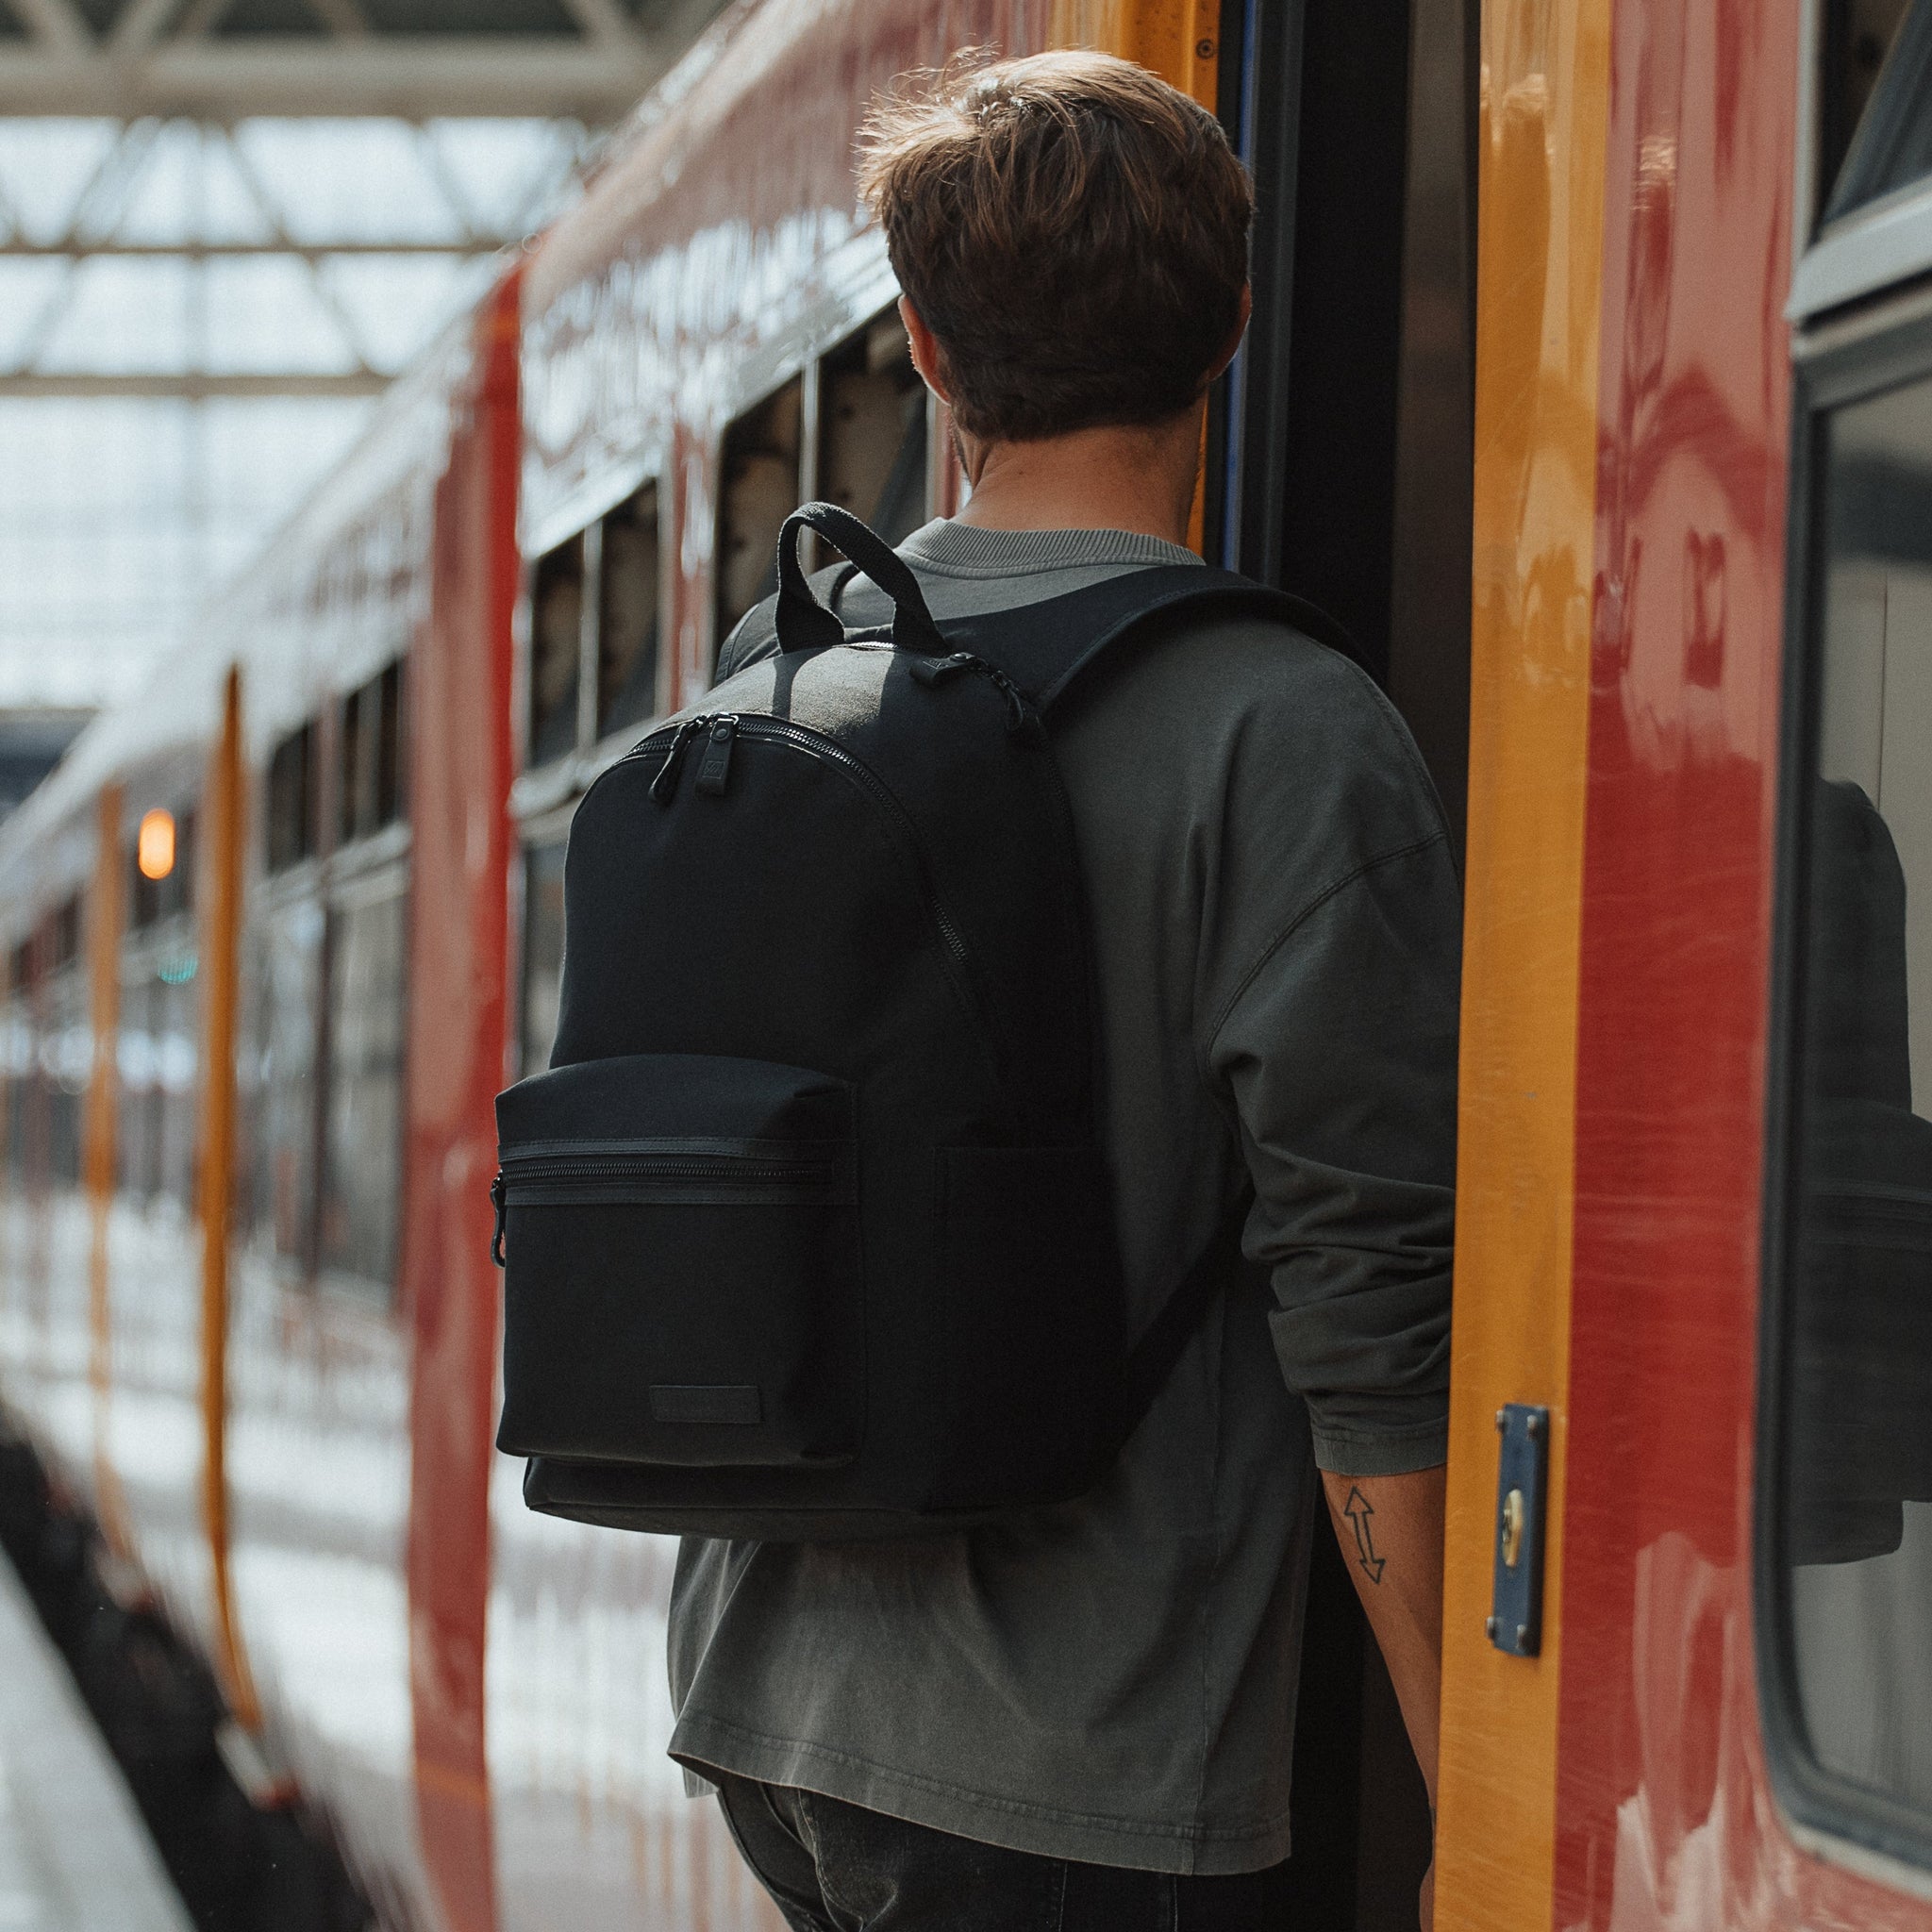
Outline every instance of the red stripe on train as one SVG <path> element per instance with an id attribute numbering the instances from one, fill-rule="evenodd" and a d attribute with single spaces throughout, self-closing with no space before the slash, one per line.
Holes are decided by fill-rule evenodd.
<path id="1" fill-rule="evenodd" d="M 412 1336 L 410 1503 L 408 1572 L 417 1810 L 423 1851 L 451 1932 L 495 1932 L 497 1907 L 485 1730 L 485 1644 L 490 1570 L 489 1499 L 498 1315 L 496 1276 L 488 1253 L 488 1185 L 494 1167 L 493 1096 L 502 1084 L 508 1008 L 511 624 L 519 581 L 515 525 L 520 444 L 517 370 L 519 277 L 509 276 L 478 318 L 476 376 L 458 401 L 448 467 L 437 489 L 430 617 L 410 657 L 412 894 L 402 1288 Z"/>

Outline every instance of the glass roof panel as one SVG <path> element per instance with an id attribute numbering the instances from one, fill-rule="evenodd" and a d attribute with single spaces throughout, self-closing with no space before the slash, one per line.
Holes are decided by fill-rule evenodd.
<path id="1" fill-rule="evenodd" d="M 0 707 L 101 703 L 125 691 L 343 453 L 374 407 L 369 394 L 237 396 L 110 392 L 152 384 L 158 391 L 223 376 L 297 388 L 306 380 L 349 380 L 367 388 L 408 366 L 497 273 L 496 251 L 547 220 L 566 193 L 586 136 L 576 122 L 252 121 L 225 128 L 182 122 L 0 121 L 0 234 L 24 251 L 0 258 Z"/>

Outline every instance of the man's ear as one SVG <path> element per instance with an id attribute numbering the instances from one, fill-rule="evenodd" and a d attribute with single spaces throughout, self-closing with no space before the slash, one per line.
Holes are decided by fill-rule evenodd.
<path id="1" fill-rule="evenodd" d="M 950 405 L 951 399 L 948 385 L 943 375 L 943 359 L 936 339 L 908 297 L 902 295 L 896 307 L 907 330 L 911 359 L 917 373 L 941 402 Z"/>
<path id="2" fill-rule="evenodd" d="M 1224 374 L 1238 352 L 1251 320 L 1253 307 L 1252 285 L 1244 285 L 1241 295 L 1237 321 L 1209 372 L 1207 380 L 1209 384 Z"/>

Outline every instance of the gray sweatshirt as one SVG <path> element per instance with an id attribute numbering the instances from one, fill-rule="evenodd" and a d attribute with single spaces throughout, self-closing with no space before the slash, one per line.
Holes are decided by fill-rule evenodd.
<path id="1" fill-rule="evenodd" d="M 1410 1473 L 1445 1459 L 1460 902 L 1440 807 L 1405 725 L 1370 679 L 1344 659 L 1277 625 L 1220 621 L 1109 666 L 1055 732 L 1091 908 L 1105 1063 L 1105 1129 L 1134 1324 L 1146 1322 L 1212 1233 L 1245 1168 L 1257 1190 L 1243 1245 L 1256 1269 L 1215 1306 L 1106 1483 L 1080 1502 L 938 1540 L 838 1546 L 684 1541 L 671 1606 L 672 1754 L 687 1766 L 803 1787 L 956 1834 L 1047 1856 L 1174 1873 L 1236 1874 L 1285 1857 L 1304 1585 L 1322 1469 L 1357 1474 Z M 1053 597 L 1127 569 L 1198 559 L 1159 540 L 1108 531 L 991 532 L 937 521 L 901 546 L 941 620 Z M 886 607 L 861 583 L 844 600 L 848 622 L 878 622 Z"/>

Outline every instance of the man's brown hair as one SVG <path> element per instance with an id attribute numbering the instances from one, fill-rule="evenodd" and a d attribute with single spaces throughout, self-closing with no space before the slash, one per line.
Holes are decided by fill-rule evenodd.
<path id="1" fill-rule="evenodd" d="M 1239 319 L 1252 209 L 1251 183 L 1212 114 L 1137 64 L 1104 55 L 1066 51 L 918 77 L 910 88 L 876 103 L 860 135 L 860 192 L 883 228 L 900 286 L 938 341 L 958 423 L 969 435 L 989 440 L 1032 441 L 1094 425 L 1151 423 L 1175 414 L 1195 400 Z"/>

